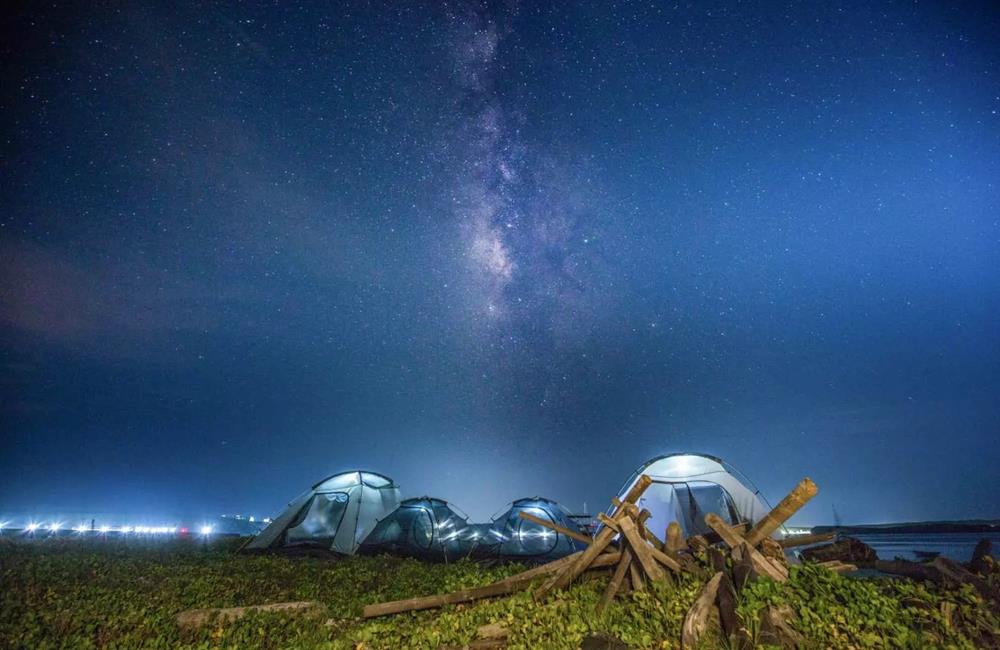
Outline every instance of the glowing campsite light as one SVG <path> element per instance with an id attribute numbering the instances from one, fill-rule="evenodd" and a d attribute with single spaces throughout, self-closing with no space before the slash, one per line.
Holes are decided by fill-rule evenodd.
<path id="1" fill-rule="evenodd" d="M 86 525 L 84 524 L 78 524 L 74 529 L 75 532 L 80 533 L 85 533 L 88 529 Z"/>
<path id="2" fill-rule="evenodd" d="M 27 532 L 32 533 L 34 533 L 39 528 L 40 524 L 33 522 L 29 522 L 26 528 Z"/>
<path id="3" fill-rule="evenodd" d="M 99 530 L 102 534 L 106 534 L 110 531 L 110 527 L 106 525 L 102 525 L 99 529 Z"/>
<path id="4" fill-rule="evenodd" d="M 200 534 L 206 536 L 210 535 L 213 531 L 213 527 L 211 526 L 202 526 L 200 529 Z"/>
<path id="5" fill-rule="evenodd" d="M 49 531 L 54 533 L 59 531 L 61 527 L 61 523 L 59 522 L 52 522 L 49 526 Z"/>

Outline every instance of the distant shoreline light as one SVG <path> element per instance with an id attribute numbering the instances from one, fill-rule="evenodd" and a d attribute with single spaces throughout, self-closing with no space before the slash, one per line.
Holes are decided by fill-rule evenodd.
<path id="1" fill-rule="evenodd" d="M 84 537 L 92 534 L 106 536 L 110 534 L 121 536 L 130 535 L 138 536 L 153 535 L 157 536 L 172 535 L 196 535 L 205 536 L 228 533 L 218 530 L 217 524 L 204 522 L 198 525 L 188 526 L 176 524 L 161 524 L 157 525 L 135 524 L 114 525 L 99 522 L 93 519 L 88 522 L 77 519 L 77 523 L 68 523 L 62 520 L 47 519 L 27 519 L 17 523 L 11 520 L 0 520 L 0 535 L 20 533 L 35 536 L 40 535 Z M 223 520 L 229 519 L 247 521 L 258 524 L 261 528 L 272 522 L 271 518 L 258 518 L 253 516 L 233 515 L 223 515 Z M 242 534 L 255 534 L 260 531 L 247 531 Z M 240 534 L 240 531 L 231 531 L 230 534 Z"/>

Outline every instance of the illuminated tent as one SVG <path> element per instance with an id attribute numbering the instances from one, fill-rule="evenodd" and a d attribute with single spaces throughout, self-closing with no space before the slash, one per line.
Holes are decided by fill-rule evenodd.
<path id="1" fill-rule="evenodd" d="M 390 478 L 372 472 L 352 471 L 333 475 L 316 484 L 289 504 L 286 510 L 245 546 L 245 550 L 285 549 L 292 548 L 321 548 L 348 555 L 354 554 L 361 542 L 373 528 L 378 520 L 396 508 L 399 503 L 399 489 Z"/>
<path id="2" fill-rule="evenodd" d="M 535 523 L 521 518 L 520 513 L 525 512 L 573 531 L 583 533 L 565 508 L 556 502 L 542 497 L 533 497 L 516 500 L 494 517 L 486 532 L 486 541 L 476 549 L 476 557 L 495 557 L 501 559 L 547 561 L 565 556 L 584 548 L 583 543 Z"/>
<path id="3" fill-rule="evenodd" d="M 681 453 L 654 458 L 636 470 L 620 491 L 619 498 L 623 498 L 643 473 L 654 481 L 638 501 L 639 508 L 649 510 L 651 514 L 646 526 L 658 536 L 664 538 L 667 525 L 673 521 L 678 522 L 686 536 L 708 533 L 709 529 L 704 522 L 704 515 L 714 512 L 731 525 L 746 521 L 750 527 L 769 511 L 758 491 L 746 479 L 737 477 L 738 471 L 717 458 L 701 454 Z"/>
<path id="4" fill-rule="evenodd" d="M 468 524 L 468 517 L 454 506 L 441 499 L 426 497 L 403 500 L 396 509 L 380 520 L 358 549 L 359 554 L 373 555 L 383 553 L 430 560 L 450 561 L 467 556 L 477 547 L 481 533 L 477 526 Z"/>

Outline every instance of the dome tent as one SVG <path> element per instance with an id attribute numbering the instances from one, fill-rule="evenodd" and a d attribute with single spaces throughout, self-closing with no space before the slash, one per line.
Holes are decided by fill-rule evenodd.
<path id="1" fill-rule="evenodd" d="M 289 504 L 285 511 L 245 546 L 244 550 L 258 550 L 303 547 L 321 548 L 347 555 L 353 555 L 361 542 L 373 528 L 378 520 L 397 507 L 399 500 L 399 489 L 391 479 L 376 473 L 364 471 L 352 471 L 335 474 L 317 483 Z"/>
<path id="2" fill-rule="evenodd" d="M 475 526 L 470 526 L 467 516 L 454 506 L 441 499 L 426 497 L 403 500 L 396 509 L 380 520 L 358 549 L 359 554 L 373 555 L 383 553 L 431 560 L 450 561 L 469 555 L 478 544 L 479 534 Z"/>
<path id="3" fill-rule="evenodd" d="M 705 514 L 714 513 L 730 524 L 745 522 L 751 526 L 762 518 L 770 509 L 764 502 L 758 490 L 736 476 L 737 470 L 715 457 L 694 453 L 679 453 L 654 458 L 637 469 L 621 489 L 618 498 L 622 500 L 643 473 L 654 481 L 637 502 L 639 508 L 648 510 L 651 514 L 646 527 L 659 536 L 664 536 L 669 522 L 678 521 L 686 537 L 711 532 L 704 520 Z"/>
<path id="4" fill-rule="evenodd" d="M 504 559 L 547 561 L 560 558 L 582 549 L 586 546 L 581 542 L 533 522 L 521 518 L 520 513 L 525 512 L 568 529 L 583 533 L 565 508 L 557 502 L 541 497 L 531 497 L 516 500 L 492 519 L 486 537 L 489 541 L 489 546 L 483 545 L 476 553 L 477 557 L 489 556 Z"/>

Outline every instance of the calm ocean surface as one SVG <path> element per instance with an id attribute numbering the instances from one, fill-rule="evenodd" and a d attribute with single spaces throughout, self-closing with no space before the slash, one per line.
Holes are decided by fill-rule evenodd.
<path id="1" fill-rule="evenodd" d="M 992 541 L 994 558 L 1000 553 L 1000 533 L 876 533 L 874 534 L 854 534 L 850 535 L 870 545 L 877 553 L 880 559 L 891 560 L 896 557 L 911 560 L 920 559 L 914 551 L 935 552 L 954 561 L 966 562 L 970 560 L 975 546 L 980 539 L 987 538 Z"/>

